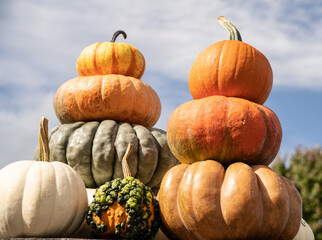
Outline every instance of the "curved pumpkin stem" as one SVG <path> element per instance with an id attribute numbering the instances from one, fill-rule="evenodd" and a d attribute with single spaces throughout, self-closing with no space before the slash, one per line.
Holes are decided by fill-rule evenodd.
<path id="1" fill-rule="evenodd" d="M 132 150 L 132 147 L 131 143 L 129 143 L 126 151 L 122 159 L 122 162 L 121 162 L 124 178 L 131 176 L 131 174 L 129 166 L 127 160 Z"/>
<path id="2" fill-rule="evenodd" d="M 47 119 L 44 117 L 42 117 L 40 121 L 39 133 L 39 137 L 40 157 L 40 161 L 44 161 L 49 162 L 50 160 L 49 153 L 49 149 L 48 130 L 48 119 Z"/>
<path id="3" fill-rule="evenodd" d="M 237 28 L 228 20 L 223 16 L 221 16 L 217 18 L 217 21 L 229 32 L 230 40 L 235 40 L 242 41 L 241 35 L 240 34 Z"/>
<path id="4" fill-rule="evenodd" d="M 118 31 L 116 31 L 112 37 L 110 41 L 111 42 L 115 42 L 116 38 L 121 34 L 122 34 L 125 40 L 127 37 L 126 33 L 124 31 L 120 30 Z"/>

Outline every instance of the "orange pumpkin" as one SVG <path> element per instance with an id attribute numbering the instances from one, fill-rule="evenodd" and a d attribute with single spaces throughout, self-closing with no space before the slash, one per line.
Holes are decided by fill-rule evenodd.
<path id="1" fill-rule="evenodd" d="M 208 159 L 213 159 L 226 166 L 232 163 L 240 161 L 249 164 L 261 164 L 268 165 L 273 161 L 278 152 L 281 143 L 282 135 L 282 129 L 278 118 L 273 111 L 266 107 L 241 98 L 230 98 L 222 96 L 211 96 L 204 98 L 190 101 L 183 104 L 175 109 L 168 120 L 167 131 L 168 144 L 174 156 L 182 163 L 191 163 Z"/>
<path id="2" fill-rule="evenodd" d="M 246 43 L 242 42 L 238 30 L 227 20 L 223 17 L 219 17 L 218 20 L 230 33 L 230 40 L 226 40 L 214 43 L 202 51 L 193 63 L 189 76 L 189 87 L 191 95 L 194 99 L 198 99 L 209 96 L 216 95 L 222 95 L 230 97 L 239 97 L 261 104 L 265 102 L 269 95 L 273 84 L 273 73 L 269 62 L 265 56 L 258 50 Z"/>
<path id="3" fill-rule="evenodd" d="M 250 166 L 244 163 L 234 163 L 225 170 L 221 164 L 212 160 L 208 160 L 191 164 L 184 164 L 178 165 L 169 170 L 162 180 L 158 197 L 163 230 L 170 239 L 200 240 L 243 239 L 273 239 L 290 240 L 296 235 L 299 229 L 302 215 L 302 201 L 300 195 L 293 184 L 287 179 L 279 175 L 268 167 L 262 165 Z"/>
<path id="4" fill-rule="evenodd" d="M 125 122 L 139 124 L 148 127 L 152 127 L 157 121 L 161 112 L 161 105 L 160 100 L 157 94 L 149 85 L 138 79 L 127 76 L 112 74 L 102 75 L 77 77 L 66 82 L 60 86 L 54 97 L 54 108 L 57 116 L 61 123 L 70 123 L 80 121 L 89 121 L 94 120 L 99 121 L 109 119 L 121 122 Z"/>
<path id="5" fill-rule="evenodd" d="M 135 47 L 125 43 L 115 42 L 118 35 L 121 34 L 126 38 L 126 33 L 123 31 L 117 31 L 113 36 L 110 42 L 101 42 L 93 44 L 85 48 L 78 57 L 76 66 L 78 74 L 82 76 L 113 74 L 121 74 L 127 76 L 131 76 L 140 79 L 144 73 L 145 67 L 145 61 L 144 57 L 140 51 Z"/>

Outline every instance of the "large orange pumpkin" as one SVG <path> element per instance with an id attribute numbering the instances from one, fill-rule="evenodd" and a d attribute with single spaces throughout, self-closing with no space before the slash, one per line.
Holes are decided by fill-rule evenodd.
<path id="1" fill-rule="evenodd" d="M 234 162 L 242 161 L 248 164 L 261 164 L 268 165 L 273 161 L 278 152 L 280 146 L 282 135 L 282 129 L 278 118 L 273 111 L 266 107 L 241 98 L 230 98 L 222 96 L 212 96 L 204 98 L 190 101 L 183 104 L 175 109 L 168 120 L 167 131 L 168 144 L 174 156 L 182 163 L 191 163 L 208 159 L 213 159 L 221 163 L 226 166 Z"/>
<path id="2" fill-rule="evenodd" d="M 138 79 L 127 76 L 112 74 L 107 75 L 85 76 L 77 77 L 66 82 L 60 86 L 54 97 L 54 108 L 57 116 L 61 123 L 70 123 L 80 121 L 90 121 L 94 120 L 99 121 L 107 119 L 111 119 L 115 121 L 133 123 L 142 125 L 146 127 L 152 127 L 157 121 L 161 112 L 161 105 L 160 100 L 157 94 L 149 85 Z"/>
<path id="3" fill-rule="evenodd" d="M 113 74 L 121 74 L 127 76 L 131 76 L 140 79 L 144 73 L 145 67 L 145 61 L 144 57 L 140 51 L 135 47 L 125 43 L 115 42 L 116 39 L 119 34 L 123 34 L 124 38 L 126 38 L 126 33 L 123 31 L 117 31 L 113 36 L 110 42 L 99 42 L 91 45 L 85 48 L 78 57 L 76 67 L 79 75 L 83 76 Z"/>
<path id="4" fill-rule="evenodd" d="M 217 19 L 230 31 L 231 40 L 226 40 L 214 43 L 202 51 L 193 63 L 189 76 L 189 87 L 192 98 L 197 99 L 213 95 L 222 95 L 230 97 L 237 97 L 244 98 L 257 103 L 263 104 L 269 96 L 272 87 L 273 79 L 272 69 L 269 62 L 265 56 L 258 50 L 246 43 L 242 42 L 238 31 L 229 21 L 222 17 Z"/>
<path id="5" fill-rule="evenodd" d="M 234 163 L 225 170 L 221 164 L 212 160 L 208 160 L 191 164 L 184 164 L 178 165 L 169 170 L 162 180 L 158 196 L 161 217 L 164 231 L 171 239 L 200 240 L 219 240 L 224 239 L 228 240 L 243 239 L 270 239 L 290 240 L 296 235 L 299 229 L 302 215 L 302 201 L 300 195 L 293 184 L 287 179 L 279 175 L 268 167 L 262 165 L 250 166 L 244 163 Z"/>

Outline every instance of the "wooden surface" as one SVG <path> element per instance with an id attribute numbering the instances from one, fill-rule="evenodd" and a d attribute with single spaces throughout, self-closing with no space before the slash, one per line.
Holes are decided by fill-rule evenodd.
<path id="1" fill-rule="evenodd" d="M 3 238 L 1 239 L 16 240 L 84 240 L 92 239 L 96 240 L 93 238 L 87 237 L 87 233 L 85 238 L 80 236 L 80 234 L 75 238 Z M 161 230 L 159 230 L 159 231 L 155 237 L 155 239 L 153 240 L 168 240 L 168 238 L 163 234 Z M 101 240 L 103 239 L 98 239 Z"/>

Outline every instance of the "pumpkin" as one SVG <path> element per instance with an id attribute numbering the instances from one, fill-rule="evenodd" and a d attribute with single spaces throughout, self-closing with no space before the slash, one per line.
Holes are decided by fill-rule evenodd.
<path id="1" fill-rule="evenodd" d="M 87 188 L 95 188 L 115 178 L 121 178 L 123 174 L 121 166 L 121 156 L 123 156 L 127 148 L 128 143 L 132 143 L 132 150 L 129 159 L 129 163 L 130 169 L 134 177 L 140 179 L 143 183 L 157 191 L 163 176 L 168 169 L 178 164 L 178 162 L 171 152 L 168 146 L 166 132 L 160 129 L 154 128 L 149 129 L 139 125 L 124 123 L 118 123 L 112 120 L 105 120 L 101 122 L 78 122 L 71 124 L 65 124 L 52 128 L 49 134 L 49 145 L 51 158 L 61 162 L 66 163 L 75 169 L 81 176 Z M 35 151 L 35 159 L 38 159 L 39 146 Z"/>
<path id="2" fill-rule="evenodd" d="M 219 162 L 212 160 L 208 160 L 189 164 L 183 164 L 175 166 L 167 172 L 162 181 L 158 195 L 162 225 L 165 232 L 171 239 L 199 240 L 234 239 L 279 239 L 291 240 L 299 231 L 302 214 L 302 202 L 301 197 L 294 185 L 287 179 L 279 175 L 267 166 L 261 165 L 250 166 L 244 163 L 239 162 L 231 164 L 226 170 Z"/>
<path id="3" fill-rule="evenodd" d="M 122 164 L 124 176 L 123 178 L 117 178 L 100 186 L 94 195 L 94 199 L 90 204 L 86 217 L 87 224 L 94 230 L 94 234 L 108 238 L 143 239 L 153 239 L 159 228 L 160 222 L 158 201 L 154 197 L 150 188 L 146 186 L 139 180 L 131 177 L 131 173 L 127 164 L 127 159 L 131 150 L 131 144 L 129 144 L 128 148 L 122 160 Z"/>
<path id="4" fill-rule="evenodd" d="M 123 31 L 117 31 L 113 36 L 110 42 L 99 42 L 86 47 L 79 56 L 77 60 L 76 67 L 77 71 L 80 76 L 100 75 L 111 74 L 119 74 L 136 78 L 140 79 L 144 73 L 145 67 L 145 61 L 144 57 L 140 51 L 136 48 L 130 45 L 125 43 L 115 42 L 116 38 L 121 34 L 126 38 L 127 34 Z"/>
<path id="5" fill-rule="evenodd" d="M 0 209 L 0 237 L 5 238 L 28 237 L 59 237 L 72 236 L 79 228 L 83 222 L 88 204 L 86 190 L 83 182 L 77 172 L 67 165 L 60 162 L 48 162 L 48 142 L 47 138 L 48 130 L 47 119 L 42 118 L 40 131 L 41 147 L 41 158 L 45 161 L 38 161 L 24 160 L 15 162 L 8 165 L 0 170 Z"/>
<path id="6" fill-rule="evenodd" d="M 121 75 L 111 74 L 106 75 L 102 75 L 78 77 L 71 79 L 60 86 L 54 97 L 54 109 L 58 118 L 61 123 L 70 123 L 80 121 L 90 121 L 95 120 L 100 121 L 108 119 L 138 124 L 148 127 L 153 127 L 159 118 L 161 111 L 161 105 L 160 100 L 156 92 L 147 84 L 135 78 Z"/>
<path id="7" fill-rule="evenodd" d="M 191 68 L 189 75 L 189 87 L 191 95 L 194 99 L 198 99 L 209 96 L 216 95 L 221 95 L 231 97 L 236 97 L 243 98 L 261 104 L 265 102 L 269 95 L 273 84 L 273 76 L 270 64 L 266 57 L 260 51 L 246 43 L 242 42 L 238 31 L 228 20 L 223 17 L 219 17 L 218 20 L 230 33 L 230 40 L 225 40 L 214 43 L 203 50 L 196 58 Z"/>
<path id="8" fill-rule="evenodd" d="M 167 137 L 169 146 L 174 156 L 182 163 L 191 163 L 208 159 L 213 159 L 226 166 L 234 162 L 241 161 L 251 165 L 258 164 L 269 165 L 274 159 L 278 152 L 281 143 L 282 133 L 282 129 L 278 118 L 273 111 L 266 107 L 249 101 L 244 99 L 238 98 L 219 96 L 212 96 L 204 98 L 190 101 L 183 104 L 176 108 L 171 115 L 168 121 L 167 130 Z"/>
<path id="9" fill-rule="evenodd" d="M 312 230 L 307 222 L 303 219 L 302 218 L 300 228 L 298 232 L 294 238 L 292 239 L 295 240 L 314 240 L 315 238 Z"/>

